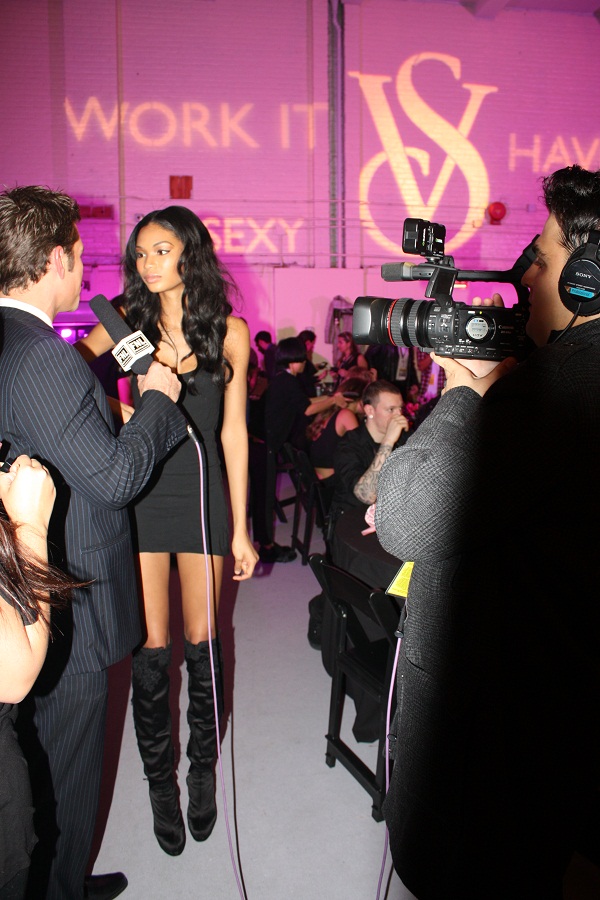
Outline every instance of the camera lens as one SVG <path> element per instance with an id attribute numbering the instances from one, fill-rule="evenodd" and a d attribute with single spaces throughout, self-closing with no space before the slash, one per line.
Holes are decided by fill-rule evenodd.
<path id="1" fill-rule="evenodd" d="M 428 335 L 428 321 L 433 305 L 431 301 L 406 298 L 392 299 L 365 297 L 359 297 L 355 302 L 353 310 L 353 335 L 357 343 L 386 344 L 408 347 L 416 346 L 431 349 L 432 345 Z"/>

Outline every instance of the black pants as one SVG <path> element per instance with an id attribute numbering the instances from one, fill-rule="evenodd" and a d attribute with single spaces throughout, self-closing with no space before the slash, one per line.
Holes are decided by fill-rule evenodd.
<path id="1" fill-rule="evenodd" d="M 108 682 L 106 669 L 98 672 L 62 676 L 54 687 L 46 693 L 31 692 L 20 706 L 17 727 L 21 744 L 29 765 L 35 811 L 34 824 L 39 840 L 33 851 L 29 873 L 27 897 L 36 900 L 43 897 L 52 900 L 81 897 L 92 844 L 101 781 Z"/>

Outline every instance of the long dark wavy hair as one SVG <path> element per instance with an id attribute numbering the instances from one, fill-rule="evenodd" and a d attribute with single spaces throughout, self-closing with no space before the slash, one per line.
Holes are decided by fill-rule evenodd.
<path id="1" fill-rule="evenodd" d="M 18 539 L 15 526 L 6 516 L 4 508 L 0 503 L 0 595 L 9 603 L 19 610 L 24 621 L 31 624 L 41 617 L 49 624 L 40 604 L 46 603 L 59 608 L 64 607 L 71 596 L 73 587 L 83 587 L 85 583 L 76 582 L 57 568 L 43 563 L 23 548 Z"/>
<path id="2" fill-rule="evenodd" d="M 177 266 L 184 286 L 182 301 L 182 329 L 186 341 L 197 361 L 197 370 L 203 370 L 211 374 L 214 382 L 222 391 L 232 376 L 232 366 L 224 356 L 223 346 L 227 328 L 226 320 L 233 310 L 229 298 L 238 291 L 234 281 L 216 256 L 212 239 L 208 230 L 198 216 L 186 207 L 172 206 L 150 212 L 139 221 L 129 237 L 123 262 L 125 281 L 123 309 L 130 326 L 143 332 L 156 346 L 162 337 L 159 328 L 161 313 L 160 297 L 148 290 L 137 271 L 136 245 L 139 233 L 145 226 L 154 223 L 174 233 L 184 246 Z M 194 393 L 193 375 L 188 384 L 188 390 Z"/>

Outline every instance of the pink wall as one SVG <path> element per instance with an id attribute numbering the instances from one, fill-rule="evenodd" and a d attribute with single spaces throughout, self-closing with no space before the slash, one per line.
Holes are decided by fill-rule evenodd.
<path id="1" fill-rule="evenodd" d="M 68 190 L 89 207 L 108 207 L 114 218 L 90 218 L 81 223 L 86 249 L 86 297 L 120 291 L 119 256 L 126 236 L 140 215 L 174 201 L 188 204 L 208 223 L 222 256 L 241 283 L 245 298 L 243 312 L 253 330 L 266 326 L 279 336 L 311 325 L 320 335 L 320 351 L 329 356 L 323 330 L 330 302 L 339 293 L 351 300 L 359 294 L 423 296 L 425 284 L 390 285 L 380 280 L 380 264 L 399 257 L 403 218 L 416 215 L 447 225 L 447 248 L 461 268 L 508 268 L 544 221 L 538 178 L 557 167 L 576 162 L 594 169 L 600 167 L 600 139 L 595 112 L 600 70 L 597 51 L 600 26 L 593 17 L 507 10 L 492 20 L 478 19 L 459 4 L 367 0 L 345 4 L 344 108 L 335 121 L 346 142 L 336 162 L 345 180 L 346 255 L 343 267 L 331 269 L 328 92 L 328 6 L 326 0 L 251 0 L 182 0 L 177 4 L 132 0 L 6 0 L 0 6 L 0 28 L 6 53 L 0 95 L 5 127 L 0 156 L 0 184 L 42 183 Z M 193 176 L 191 200 L 169 200 L 169 175 Z M 491 225 L 485 211 L 491 201 L 503 201 L 508 211 L 500 226 Z M 468 287 L 457 299 L 481 292 Z"/>

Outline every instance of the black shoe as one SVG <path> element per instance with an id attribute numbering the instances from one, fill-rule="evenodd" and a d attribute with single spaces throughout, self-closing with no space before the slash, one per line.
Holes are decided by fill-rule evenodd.
<path id="1" fill-rule="evenodd" d="M 185 847 L 186 839 L 185 827 L 179 802 L 178 793 L 174 778 L 168 782 L 150 787 L 149 791 L 154 823 L 154 833 L 161 848 L 168 854 L 172 856 L 180 855 Z"/>
<path id="2" fill-rule="evenodd" d="M 281 546 L 275 543 L 270 548 L 262 547 L 259 548 L 259 557 L 261 562 L 268 563 L 274 563 L 278 562 L 283 563 L 290 562 L 296 559 L 297 555 L 296 551 L 288 546 Z"/>
<path id="3" fill-rule="evenodd" d="M 188 826 L 193 838 L 200 842 L 206 840 L 212 832 L 217 818 L 217 811 L 215 795 L 215 769 L 213 764 L 205 765 L 192 764 L 186 779 L 188 788 L 189 802 L 187 816 Z"/>
<path id="4" fill-rule="evenodd" d="M 124 874 L 120 872 L 101 875 L 95 875 L 87 876 L 84 880 L 84 898 L 90 898 L 90 900 L 113 900 L 123 892 L 128 887 L 128 881 Z"/>

